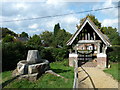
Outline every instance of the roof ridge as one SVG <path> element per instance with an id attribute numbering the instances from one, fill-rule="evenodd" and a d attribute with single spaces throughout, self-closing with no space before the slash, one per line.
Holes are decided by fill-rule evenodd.
<path id="1" fill-rule="evenodd" d="M 90 24 L 94 27 L 92 28 L 96 30 L 95 31 L 98 35 L 99 33 L 100 38 L 102 39 L 105 44 L 110 45 L 110 42 L 109 41 L 103 34 L 100 30 L 94 23 L 90 18 L 89 16 L 90 15 L 86 16 L 82 23 L 78 29 L 77 27 L 77 30 L 67 42 L 67 46 L 68 45 L 70 44 L 71 46 L 71 44 L 74 40 L 72 40 L 73 39 L 77 38 L 76 37 L 76 33 L 77 35 L 79 31 L 80 32 L 79 30 L 81 29 L 82 31 L 81 27 L 82 29 L 81 25 L 82 27 L 83 25 L 87 19 L 88 21 L 86 22 L 92 23 Z M 73 41 L 71 43 L 71 40 Z M 74 37 L 75 37 L 75 38 L 74 38 Z"/>

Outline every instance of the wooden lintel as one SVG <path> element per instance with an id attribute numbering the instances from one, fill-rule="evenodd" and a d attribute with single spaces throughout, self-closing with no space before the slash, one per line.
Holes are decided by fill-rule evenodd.
<path id="1" fill-rule="evenodd" d="M 78 44 L 86 44 L 84 43 L 92 44 L 97 43 L 101 43 L 101 40 L 80 40 L 79 39 Z"/>

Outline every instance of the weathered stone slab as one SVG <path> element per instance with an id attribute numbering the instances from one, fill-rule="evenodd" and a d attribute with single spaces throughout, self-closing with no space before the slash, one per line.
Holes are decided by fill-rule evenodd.
<path id="1" fill-rule="evenodd" d="M 26 61 L 27 60 L 21 60 L 23 61 L 19 61 L 17 65 L 17 70 L 19 74 L 27 74 L 28 72 L 28 65 Z"/>
<path id="2" fill-rule="evenodd" d="M 29 50 L 27 56 L 27 61 L 30 65 L 31 64 L 42 62 L 42 61 L 39 54 L 38 50 Z"/>
<path id="3" fill-rule="evenodd" d="M 38 73 L 35 73 L 33 74 L 22 75 L 17 79 L 26 79 L 32 81 L 36 81 L 38 79 L 39 75 Z"/>
<path id="4" fill-rule="evenodd" d="M 28 66 L 28 73 L 32 74 L 33 73 L 43 73 L 44 71 L 49 69 L 49 64 L 48 60 L 44 60 L 43 63 L 33 64 Z"/>

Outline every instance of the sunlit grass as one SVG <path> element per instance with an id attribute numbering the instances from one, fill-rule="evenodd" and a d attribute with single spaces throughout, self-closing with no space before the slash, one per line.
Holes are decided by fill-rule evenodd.
<path id="1" fill-rule="evenodd" d="M 120 66 L 119 68 L 120 63 L 112 63 L 111 66 L 112 67 L 103 71 L 110 74 L 114 77 L 112 78 L 114 78 L 120 82 Z"/>

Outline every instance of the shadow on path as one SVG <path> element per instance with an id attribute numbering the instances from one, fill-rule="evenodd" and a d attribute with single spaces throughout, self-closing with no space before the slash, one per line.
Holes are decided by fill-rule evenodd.
<path id="1" fill-rule="evenodd" d="M 15 77 L 13 77 L 13 78 L 6 81 L 1 84 L 0 87 L 4 88 L 6 86 L 11 82 L 18 78 L 20 75 L 19 75 Z"/>
<path id="2" fill-rule="evenodd" d="M 89 78 L 92 84 L 94 90 L 96 90 L 94 83 L 91 77 L 86 70 L 82 67 L 81 67 L 83 71 L 88 75 L 79 82 L 81 82 L 85 80 L 87 78 Z"/>

